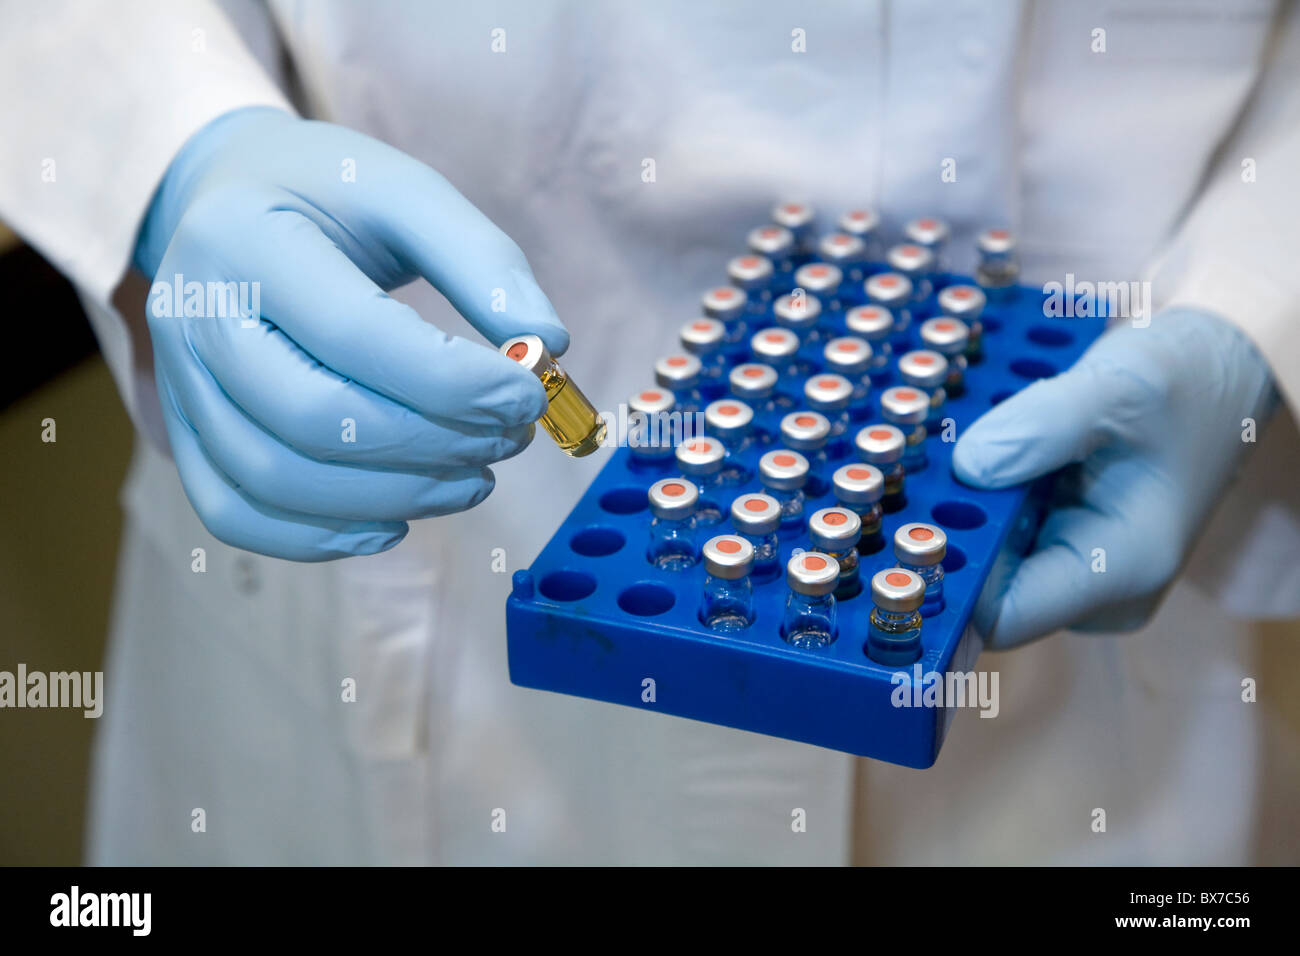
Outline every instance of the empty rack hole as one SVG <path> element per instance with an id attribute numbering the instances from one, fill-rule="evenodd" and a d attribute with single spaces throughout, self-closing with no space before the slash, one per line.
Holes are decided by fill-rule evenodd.
<path id="1" fill-rule="evenodd" d="M 599 500 L 600 507 L 607 512 L 620 515 L 625 515 L 639 513 L 648 507 L 647 493 L 645 489 L 626 487 L 612 489 L 604 493 Z"/>
<path id="2" fill-rule="evenodd" d="M 941 563 L 946 574 L 951 574 L 964 568 L 967 563 L 967 558 L 964 552 L 950 544 L 947 547 L 945 557 Z"/>
<path id="3" fill-rule="evenodd" d="M 676 600 L 671 590 L 653 583 L 638 583 L 627 588 L 620 593 L 617 600 L 619 607 L 627 613 L 643 617 L 648 617 L 663 614 L 672 608 Z"/>
<path id="4" fill-rule="evenodd" d="M 570 548 L 577 554 L 588 557 L 601 557 L 613 554 L 622 548 L 626 540 L 622 532 L 610 527 L 590 526 L 579 531 L 570 539 Z"/>
<path id="5" fill-rule="evenodd" d="M 1014 359 L 1010 364 L 1010 369 L 1012 373 L 1025 379 L 1034 380 L 1051 377 L 1057 374 L 1057 370 L 1053 365 L 1037 359 L 1027 358 Z"/>
<path id="6" fill-rule="evenodd" d="M 583 572 L 568 570 L 560 570 L 549 573 L 539 581 L 538 590 L 543 596 L 554 601 L 567 602 L 578 601 L 592 594 L 596 588 L 596 581 L 594 577 Z"/>
<path id="7" fill-rule="evenodd" d="M 969 530 L 980 527 L 986 522 L 987 518 L 983 510 L 973 503 L 962 501 L 946 501 L 938 504 L 931 509 L 931 516 L 939 525 L 956 530 Z"/>
<path id="8" fill-rule="evenodd" d="M 1072 344 L 1074 340 L 1073 333 L 1060 328 L 1042 325 L 1038 325 L 1030 328 L 1026 334 L 1027 340 L 1041 346 L 1050 347 L 1063 347 Z"/>

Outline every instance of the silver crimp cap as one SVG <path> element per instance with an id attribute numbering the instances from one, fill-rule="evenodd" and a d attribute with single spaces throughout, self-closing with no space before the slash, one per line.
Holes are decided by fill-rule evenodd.
<path id="1" fill-rule="evenodd" d="M 811 543 L 817 548 L 832 552 L 845 552 L 856 545 L 861 535 L 861 518 L 854 512 L 844 507 L 832 507 L 818 510 L 809 518 L 808 527 Z"/>
<path id="2" fill-rule="evenodd" d="M 800 490 L 806 484 L 809 474 L 809 462 L 802 454 L 796 451 L 784 449 L 775 449 L 764 454 L 759 461 L 760 478 L 763 485 L 769 488 L 786 491 Z"/>
<path id="3" fill-rule="evenodd" d="M 678 520 L 688 518 L 693 514 L 699 499 L 699 492 L 697 486 L 685 478 L 666 478 L 658 481 L 651 485 L 648 494 L 650 510 L 655 517 Z"/>
<path id="4" fill-rule="evenodd" d="M 832 593 L 837 585 L 840 571 L 839 564 L 835 558 L 827 554 L 815 552 L 804 552 L 791 556 L 787 565 L 787 581 L 791 589 L 798 593 L 810 596 L 820 596 Z"/>
<path id="5" fill-rule="evenodd" d="M 894 554 L 900 562 L 921 566 L 930 566 L 941 563 L 946 555 L 947 540 L 944 531 L 934 525 L 917 522 L 913 522 L 901 526 L 894 534 Z"/>
<path id="6" fill-rule="evenodd" d="M 922 579 L 912 571 L 899 568 L 883 569 L 876 573 L 871 580 L 871 593 L 873 604 L 885 611 L 909 613 L 918 610 L 924 601 L 925 585 Z"/>
<path id="7" fill-rule="evenodd" d="M 754 549 L 751 543 L 740 535 L 722 534 L 709 539 L 704 545 L 702 551 L 707 573 L 715 577 L 730 580 L 738 580 L 748 576 L 752 569 L 754 557 Z"/>

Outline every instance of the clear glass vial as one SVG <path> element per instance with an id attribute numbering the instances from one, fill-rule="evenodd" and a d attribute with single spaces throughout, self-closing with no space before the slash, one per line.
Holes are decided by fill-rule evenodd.
<path id="1" fill-rule="evenodd" d="M 699 498 L 698 488 L 691 482 L 681 478 L 666 478 L 655 482 L 648 490 L 649 507 L 653 517 L 650 524 L 650 541 L 646 557 L 652 564 L 663 570 L 676 571 L 688 569 L 699 561 L 695 541 L 693 517 Z"/>
<path id="2" fill-rule="evenodd" d="M 741 460 L 741 456 L 753 443 L 752 430 L 754 415 L 753 410 L 742 400 L 727 398 L 710 403 L 705 410 L 705 426 L 709 433 L 721 443 L 725 451 L 719 482 L 723 485 L 738 485 L 749 479 L 750 473 Z"/>
<path id="3" fill-rule="evenodd" d="M 814 208 L 809 204 L 804 202 L 784 202 L 772 207 L 771 218 L 774 223 L 789 230 L 795 240 L 796 252 L 806 252 L 811 249 L 816 213 Z"/>
<path id="4" fill-rule="evenodd" d="M 683 324 L 679 331 L 679 341 L 683 350 L 693 355 L 700 361 L 702 368 L 702 378 L 715 379 L 721 375 L 726 363 L 726 357 L 723 351 L 725 336 L 725 327 L 721 321 L 709 318 L 699 318 Z"/>
<path id="5" fill-rule="evenodd" d="M 751 252 L 765 257 L 771 261 L 775 270 L 779 273 L 789 273 L 792 269 L 792 260 L 795 253 L 795 239 L 793 233 L 782 226 L 773 224 L 754 228 L 747 235 L 747 246 Z M 788 284 L 788 275 L 785 282 Z"/>
<path id="6" fill-rule="evenodd" d="M 765 256 L 752 253 L 747 255 L 738 256 L 729 260 L 727 267 L 728 278 L 733 285 L 745 291 L 749 299 L 750 310 L 761 309 L 764 302 L 770 299 L 772 284 L 774 280 L 775 271 L 772 261 Z"/>
<path id="7" fill-rule="evenodd" d="M 857 336 L 841 336 L 828 341 L 823 352 L 826 370 L 844 377 L 853 385 L 849 408 L 854 412 L 865 412 L 871 384 L 869 372 L 874 351 L 869 342 Z"/>
<path id="8" fill-rule="evenodd" d="M 687 352 L 668 355 L 657 360 L 654 367 L 656 383 L 673 393 L 677 409 L 686 414 L 691 414 L 701 409 L 702 399 L 699 387 L 702 370 L 702 362 L 694 355 Z"/>
<path id="9" fill-rule="evenodd" d="M 668 416 L 674 411 L 675 401 L 671 392 L 664 388 L 645 388 L 628 397 L 629 424 L 627 442 L 632 459 L 642 465 L 666 465 L 671 459 L 674 447 L 673 424 Z"/>
<path id="10" fill-rule="evenodd" d="M 943 355 L 949 365 L 944 389 L 949 398 L 958 398 L 964 393 L 964 376 L 969 363 L 965 353 L 969 343 L 969 329 L 962 320 L 947 316 L 940 316 L 926 320 L 921 324 L 919 332 L 922 346 Z"/>
<path id="11" fill-rule="evenodd" d="M 872 353 L 869 364 L 870 370 L 879 370 L 888 365 L 892 352 L 890 340 L 894 327 L 894 318 L 889 309 L 881 305 L 869 304 L 850 309 L 846 314 L 846 325 L 850 333 L 865 340 L 871 345 Z"/>
<path id="12" fill-rule="evenodd" d="M 969 329 L 969 337 L 966 349 L 967 358 L 973 361 L 982 356 L 982 346 L 983 328 L 982 317 L 987 301 L 986 293 L 977 286 L 961 284 L 944 287 L 937 296 L 937 304 L 944 315 L 963 321 Z"/>
<path id="13" fill-rule="evenodd" d="M 943 590 L 944 572 L 942 563 L 946 555 L 946 533 L 935 525 L 915 522 L 902 525 L 894 534 L 894 552 L 899 566 L 918 575 L 925 582 L 925 595 L 921 610 L 922 616 L 928 617 L 940 613 L 944 606 Z"/>
<path id="14" fill-rule="evenodd" d="M 838 503 L 858 515 L 861 527 L 858 547 L 860 554 L 873 554 L 883 549 L 884 543 L 881 530 L 883 514 L 881 502 L 884 492 L 884 474 L 877 466 L 868 464 L 849 464 L 837 469 L 832 476 L 833 492 Z"/>
<path id="15" fill-rule="evenodd" d="M 801 343 L 816 341 L 820 335 L 818 325 L 823 311 L 820 300 L 815 296 L 800 288 L 796 288 L 793 292 L 779 297 L 773 304 L 773 317 L 777 325 L 794 333 Z"/>
<path id="16" fill-rule="evenodd" d="M 842 375 L 831 373 L 823 373 L 812 376 L 805 382 L 804 395 L 807 405 L 825 416 L 831 424 L 831 439 L 845 433 L 849 426 L 850 416 L 849 408 L 854 392 L 853 384 Z"/>
<path id="17" fill-rule="evenodd" d="M 699 615 L 700 622 L 713 631 L 724 633 L 740 631 L 750 626 L 754 620 L 752 583 L 750 577 L 754 562 L 754 546 L 743 536 L 723 534 L 709 539 L 704 545 L 702 550 L 706 572 Z"/>
<path id="18" fill-rule="evenodd" d="M 838 306 L 838 296 L 843 277 L 842 271 L 835 265 L 822 262 L 814 262 L 803 265 L 795 271 L 794 281 L 797 287 L 814 296 L 827 308 L 834 308 Z"/>
<path id="19" fill-rule="evenodd" d="M 904 471 L 910 474 L 920 471 L 928 462 L 924 443 L 928 433 L 925 424 L 931 408 L 931 399 L 928 393 L 911 386 L 897 386 L 884 391 L 881 396 L 881 412 L 886 421 L 905 431 L 906 439 L 901 461 Z"/>
<path id="20" fill-rule="evenodd" d="M 499 351 L 536 375 L 542 383 L 548 397 L 548 407 L 539 422 L 563 452 L 572 457 L 584 457 L 599 448 L 606 435 L 606 423 L 576 384 L 558 364 L 538 336 L 527 334 L 509 339 L 501 345 Z"/>
<path id="21" fill-rule="evenodd" d="M 906 505 L 904 480 L 906 475 L 901 460 L 906 444 L 906 439 L 901 429 L 890 424 L 871 424 L 859 430 L 855 438 L 855 446 L 859 457 L 863 462 L 874 466 L 881 471 L 883 478 L 882 508 L 887 513 L 894 513 Z"/>
<path id="22" fill-rule="evenodd" d="M 727 379 L 732 394 L 750 406 L 756 414 L 765 414 L 771 412 L 776 406 L 774 391 L 779 379 L 776 369 L 768 365 L 760 363 L 741 363 L 732 368 Z"/>
<path id="23" fill-rule="evenodd" d="M 904 569 L 895 568 L 878 571 L 871 580 L 871 593 L 873 608 L 870 614 L 865 652 L 870 659 L 883 666 L 905 666 L 913 663 L 921 658 L 922 617 L 919 612 L 924 596 L 924 582 L 913 572 Z"/>
<path id="24" fill-rule="evenodd" d="M 838 231 L 823 236 L 817 247 L 818 254 L 823 261 L 837 267 L 843 275 L 844 281 L 856 285 L 865 279 L 865 267 L 868 259 L 866 243 L 861 237 L 845 231 Z"/>
<path id="25" fill-rule="evenodd" d="M 876 274 L 868 278 L 864 285 L 869 304 L 877 305 L 889 310 L 893 318 L 892 336 L 907 330 L 911 321 L 910 303 L 913 297 L 913 284 L 907 276 L 895 271 Z"/>
<path id="26" fill-rule="evenodd" d="M 732 524 L 736 531 L 754 546 L 754 567 L 751 577 L 755 584 L 761 584 L 776 579 L 781 573 L 778 557 L 779 540 L 778 535 L 781 518 L 780 504 L 768 494 L 752 493 L 739 496 L 733 501 L 730 511 Z"/>
<path id="27" fill-rule="evenodd" d="M 777 449 L 768 452 L 761 457 L 759 463 L 759 476 L 765 492 L 780 503 L 783 525 L 792 526 L 802 525 L 803 520 L 805 497 L 803 490 L 808 480 L 810 469 L 808 460 L 798 452 L 785 449 Z"/>
<path id="28" fill-rule="evenodd" d="M 701 436 L 679 443 L 674 454 L 679 471 L 700 489 L 701 497 L 696 507 L 693 521 L 696 528 L 711 527 L 721 522 L 723 515 L 718 505 L 713 501 L 702 496 L 710 489 L 719 487 L 725 452 L 722 445 L 716 438 Z"/>
<path id="29" fill-rule="evenodd" d="M 836 600 L 833 593 L 838 583 L 840 570 L 835 558 L 823 553 L 808 551 L 792 555 L 787 564 L 787 581 L 789 588 L 780 635 L 788 643 L 797 648 L 810 649 L 825 647 L 834 641 L 837 635 Z"/>
<path id="30" fill-rule="evenodd" d="M 991 291 L 1001 291 L 1015 286 L 1019 277 L 1019 267 L 1016 248 L 1016 238 L 1010 230 L 1003 228 L 991 228 L 983 231 L 977 236 L 976 244 L 979 257 L 975 278 L 980 286 Z"/>
<path id="31" fill-rule="evenodd" d="M 720 286 L 709 290 L 702 297 L 702 306 L 705 316 L 721 321 L 726 329 L 725 341 L 730 344 L 742 341 L 747 334 L 748 326 L 745 320 L 748 303 L 748 297 L 745 291 L 732 286 Z"/>
<path id="32" fill-rule="evenodd" d="M 836 559 L 839 566 L 839 579 L 833 594 L 837 601 L 844 601 L 857 596 L 861 591 L 858 544 L 861 533 L 861 520 L 854 511 L 843 507 L 832 507 L 818 510 L 809 517 L 808 530 L 813 550 L 827 554 Z"/>
<path id="33" fill-rule="evenodd" d="M 804 369 L 798 359 L 800 340 L 794 332 L 785 328 L 775 327 L 762 330 L 754 334 L 750 341 L 750 349 L 755 361 L 774 368 L 781 375 L 791 375 L 804 374 Z"/>
<path id="34" fill-rule="evenodd" d="M 908 242 L 922 246 L 931 252 L 935 271 L 942 271 L 945 267 L 945 251 L 950 232 L 949 227 L 945 221 L 936 217 L 931 216 L 915 219 L 907 223 L 904 228 L 904 235 Z"/>
<path id="35" fill-rule="evenodd" d="M 780 425 L 780 438 L 785 447 L 798 451 L 808 459 L 811 467 L 825 465 L 828 459 L 826 445 L 830 435 L 831 428 L 829 420 L 821 413 L 809 411 L 790 412 L 782 418 Z"/>
<path id="36" fill-rule="evenodd" d="M 947 398 L 945 385 L 948 378 L 949 366 L 945 356 L 931 349 L 918 349 L 907 352 L 899 357 L 898 366 L 899 377 L 904 385 L 924 391 L 929 399 L 930 408 L 925 419 L 927 424 L 936 425 L 942 416 L 942 408 Z"/>
<path id="37" fill-rule="evenodd" d="M 926 299 L 932 290 L 932 276 L 936 267 L 936 260 L 931 250 L 924 246 L 913 242 L 906 242 L 890 248 L 886 255 L 886 262 L 892 270 L 905 276 L 910 280 L 912 286 L 911 301 L 916 304 Z"/>

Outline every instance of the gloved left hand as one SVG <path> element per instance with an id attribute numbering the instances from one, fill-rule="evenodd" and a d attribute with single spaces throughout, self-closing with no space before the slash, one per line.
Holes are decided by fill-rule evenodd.
<path id="1" fill-rule="evenodd" d="M 1248 418 L 1260 425 L 1276 400 L 1267 363 L 1242 332 L 1217 315 L 1179 308 L 1156 315 L 1148 327 L 1116 326 L 1101 336 L 1071 369 L 1056 377 L 1038 381 L 994 407 L 965 431 L 953 452 L 954 473 L 976 487 L 1003 488 L 1063 469 L 1034 548 L 1007 580 L 990 579 L 977 604 L 973 622 L 991 649 L 1012 647 L 1062 628 L 1091 631 L 1136 629 L 1151 615 L 1235 471 L 1243 450 Z"/>

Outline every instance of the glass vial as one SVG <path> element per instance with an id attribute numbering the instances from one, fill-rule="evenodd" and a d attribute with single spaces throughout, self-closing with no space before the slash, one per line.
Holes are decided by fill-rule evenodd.
<path id="1" fill-rule="evenodd" d="M 937 351 L 926 349 L 918 349 L 903 354 L 898 361 L 899 376 L 903 384 L 925 392 L 930 406 L 925 419 L 927 426 L 936 431 L 943 414 L 942 410 L 947 398 L 945 386 L 948 378 L 949 366 L 945 357 Z"/>
<path id="2" fill-rule="evenodd" d="M 663 388 L 646 388 L 631 395 L 627 400 L 629 419 L 627 441 L 632 461 L 642 468 L 663 470 L 670 464 L 673 453 L 673 423 L 669 416 L 674 411 L 675 401 L 671 392 Z"/>
<path id="3" fill-rule="evenodd" d="M 858 515 L 861 527 L 858 548 L 860 554 L 867 555 L 876 553 L 884 548 L 882 529 L 883 509 L 881 503 L 884 491 L 884 474 L 877 466 L 866 464 L 849 464 L 837 469 L 832 476 L 833 491 L 838 503 Z"/>
<path id="4" fill-rule="evenodd" d="M 921 470 L 929 463 L 924 442 L 928 434 L 925 422 L 930 413 L 931 399 L 928 393 L 911 386 L 897 386 L 884 391 L 881 396 L 881 412 L 884 419 L 905 433 L 905 443 L 900 460 L 904 471 L 910 475 Z"/>
<path id="5" fill-rule="evenodd" d="M 720 484 L 731 487 L 749 481 L 751 474 L 742 462 L 741 456 L 753 443 L 752 430 L 754 415 L 753 410 L 743 401 L 736 399 L 723 399 L 710 403 L 705 409 L 705 426 L 709 433 L 721 443 L 725 452 L 719 479 Z"/>
<path id="6" fill-rule="evenodd" d="M 963 321 L 946 315 L 926 320 L 920 327 L 920 338 L 923 346 L 944 356 L 948 364 L 948 372 L 944 388 L 949 398 L 959 398 L 964 392 L 964 378 L 968 363 L 966 352 L 969 342 L 969 329 Z"/>
<path id="7" fill-rule="evenodd" d="M 754 547 L 748 540 L 738 535 L 719 535 L 708 540 L 702 548 L 706 573 L 699 615 L 700 622 L 715 632 L 727 633 L 745 629 L 754 622 L 751 576 L 754 558 Z"/>
<path id="8" fill-rule="evenodd" d="M 983 333 L 982 315 L 986 304 L 986 294 L 978 286 L 959 284 L 946 287 L 938 295 L 937 302 L 943 315 L 960 320 L 965 323 L 969 330 L 969 337 L 965 353 L 969 361 L 979 361 L 983 353 L 982 339 Z"/>
<path id="9" fill-rule="evenodd" d="M 538 376 L 547 394 L 548 408 L 539 421 L 562 451 L 574 458 L 587 456 L 601 446 L 606 434 L 606 424 L 579 388 L 556 362 L 538 336 L 529 334 L 509 339 L 501 345 L 499 351 Z"/>
<path id="10" fill-rule="evenodd" d="M 901 428 L 887 424 L 871 424 L 859 430 L 855 438 L 856 450 L 861 460 L 878 468 L 883 475 L 883 491 L 881 502 L 884 513 L 894 513 L 902 509 L 906 503 L 904 482 L 905 474 L 901 459 L 907 442 Z"/>
<path id="11" fill-rule="evenodd" d="M 871 583 L 871 595 L 874 606 L 869 618 L 868 634 L 865 651 L 869 658 L 879 664 L 887 666 L 901 666 L 915 663 L 921 656 L 922 617 L 919 612 L 924 596 L 924 583 L 914 572 L 895 568 L 882 570 L 873 576 Z"/>
<path id="12" fill-rule="evenodd" d="M 894 326 L 894 318 L 889 309 L 879 305 L 863 305 L 851 309 L 846 315 L 846 327 L 851 334 L 861 338 L 868 342 L 872 350 L 869 362 L 869 370 L 878 374 L 888 366 L 892 353 L 892 347 L 890 340 Z"/>
<path id="13" fill-rule="evenodd" d="M 894 551 L 899 566 L 918 575 L 925 584 L 925 593 L 921 611 L 923 617 L 933 616 L 941 612 L 944 606 L 943 590 L 944 572 L 942 563 L 946 555 L 946 533 L 937 526 L 924 523 L 909 523 L 901 526 L 894 534 Z"/>
<path id="14" fill-rule="evenodd" d="M 835 558 L 828 555 L 809 551 L 793 555 L 787 564 L 787 581 L 790 589 L 785 608 L 781 632 L 782 638 L 794 647 L 809 649 L 825 647 L 834 641 L 837 633 L 835 589 L 838 583 L 840 570 Z"/>
<path id="15" fill-rule="evenodd" d="M 703 495 L 708 489 L 719 487 L 725 451 L 721 443 L 715 438 L 701 436 L 679 444 L 674 452 L 679 472 L 697 486 Z M 723 516 L 716 503 L 702 498 L 697 505 L 694 520 L 696 527 L 710 527 L 719 523 Z"/>
<path id="16" fill-rule="evenodd" d="M 861 522 L 857 514 L 848 508 L 833 507 L 818 510 L 809 517 L 808 530 L 813 550 L 827 554 L 834 558 L 839 566 L 839 580 L 833 593 L 838 603 L 857 596 L 861 591 L 857 545 L 861 534 Z"/>
<path id="17" fill-rule="evenodd" d="M 679 353 L 660 358 L 655 364 L 655 377 L 657 384 L 673 393 L 677 408 L 684 414 L 692 414 L 700 410 L 702 402 L 701 393 L 699 388 L 702 366 L 700 359 L 689 353 Z"/>
<path id="18" fill-rule="evenodd" d="M 754 549 L 754 564 L 751 576 L 755 584 L 762 584 L 776 579 L 781 573 L 778 557 L 778 531 L 781 520 L 781 510 L 778 502 L 768 494 L 752 493 L 739 496 L 733 501 L 730 512 L 733 526 L 738 534 L 750 542 Z"/>
<path id="19" fill-rule="evenodd" d="M 649 506 L 653 517 L 650 524 L 650 541 L 646 558 L 658 568 L 671 571 L 686 570 L 699 562 L 695 542 L 693 515 L 699 499 L 698 488 L 688 480 L 677 478 L 667 478 L 653 483 L 648 492 Z"/>
<path id="20" fill-rule="evenodd" d="M 786 447 L 800 452 L 809 462 L 811 467 L 824 466 L 828 460 L 826 447 L 830 434 L 830 422 L 825 416 L 817 412 L 805 411 L 790 412 L 782 418 L 780 425 L 780 436 L 782 444 Z"/>
<path id="21" fill-rule="evenodd" d="M 760 459 L 759 466 L 760 480 L 766 493 L 780 503 L 783 525 L 793 527 L 803 525 L 805 497 L 803 490 L 808 480 L 810 469 L 808 460 L 800 453 L 784 449 L 778 449 L 766 453 Z"/>

